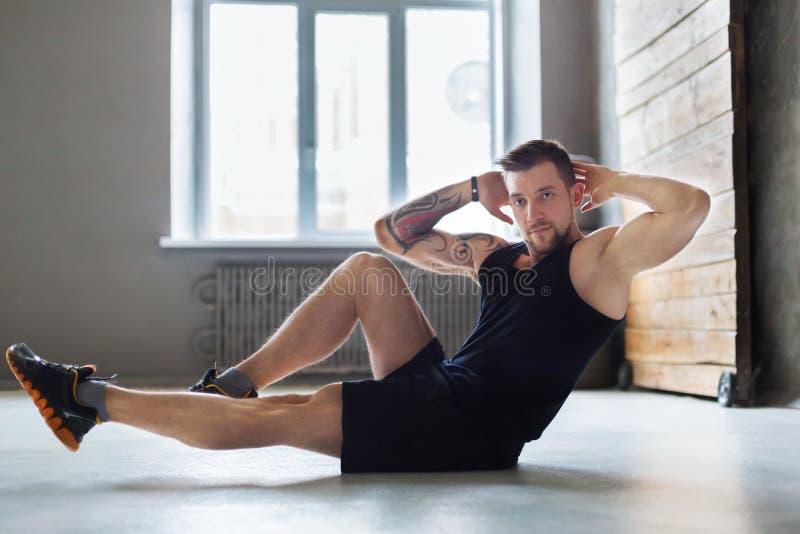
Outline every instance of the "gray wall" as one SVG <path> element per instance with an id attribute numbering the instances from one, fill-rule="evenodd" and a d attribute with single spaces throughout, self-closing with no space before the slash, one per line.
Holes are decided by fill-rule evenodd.
<path id="1" fill-rule="evenodd" d="M 542 135 L 546 138 L 555 138 L 561 140 L 572 154 L 588 154 L 597 160 L 599 154 L 597 101 L 596 34 L 596 18 L 594 0 L 541 0 L 541 15 Z"/>
<path id="2" fill-rule="evenodd" d="M 594 5 L 594 35 L 593 50 L 589 53 L 583 54 L 585 62 L 592 61 L 592 65 L 583 65 L 582 68 L 594 69 L 596 92 L 594 98 L 594 108 L 596 112 L 596 123 L 597 163 L 620 171 L 619 150 L 619 125 L 616 109 L 616 70 L 613 53 L 614 19 L 614 0 L 595 0 Z M 596 214 L 595 227 L 621 224 L 622 220 L 620 199 L 612 199 L 602 206 Z M 588 2 L 582 2 L 585 6 Z M 586 215 L 592 215 L 591 211 Z"/>
<path id="3" fill-rule="evenodd" d="M 613 60 L 614 0 L 541 0 L 541 55 L 542 137 L 560 139 L 572 154 L 588 155 L 598 163 L 615 169 L 619 168 L 618 124 L 615 109 L 615 70 Z M 579 224 L 583 230 L 590 231 L 602 226 L 621 223 L 621 210 L 619 200 L 614 199 L 600 208 L 579 216 Z"/>
<path id="4" fill-rule="evenodd" d="M 24 340 L 36 351 L 59 361 L 96 362 L 102 372 L 120 372 L 122 384 L 186 382 L 206 367 L 190 355 L 190 340 L 195 330 L 213 323 L 211 315 L 191 300 L 192 282 L 211 271 L 220 253 L 163 251 L 157 245 L 158 237 L 169 233 L 169 84 L 170 4 L 165 1 L 16 0 L 0 2 L 0 229 L 0 247 L 4 257 L 0 269 L 0 346 Z M 260 258 L 264 253 L 226 253 L 225 257 Z M 11 373 L 3 366 L 0 378 L 11 379 Z"/>
<path id="5" fill-rule="evenodd" d="M 749 167 L 748 171 L 751 223 L 753 298 L 753 336 L 754 356 L 764 363 L 763 371 L 757 382 L 757 395 L 764 400 L 789 400 L 800 395 L 800 261 L 800 156 L 800 29 L 800 3 L 796 1 L 774 0 L 750 0 L 746 24 L 747 40 L 747 67 Z"/>
<path id="6" fill-rule="evenodd" d="M 195 331 L 213 324 L 213 316 L 192 300 L 192 285 L 199 277 L 212 272 L 218 260 L 265 261 L 269 251 L 171 251 L 158 248 L 158 237 L 169 234 L 170 154 L 170 4 L 162 0 L 70 0 L 0 0 L 0 221 L 3 261 L 0 270 L 0 346 L 24 340 L 36 351 L 55 360 L 98 364 L 100 374 L 120 373 L 120 385 L 179 385 L 196 380 L 207 364 L 192 357 L 190 341 Z M 542 10 L 543 40 L 543 135 L 561 139 L 572 152 L 598 156 L 595 72 L 593 65 L 593 1 L 545 2 Z M 2 385 L 13 385 L 11 373 L 4 368 L 0 375 Z M 530 119 L 510 111 L 519 125 Z M 328 254 L 344 258 L 350 251 Z M 513 130 L 524 136 L 524 125 Z"/>
<path id="7" fill-rule="evenodd" d="M 597 95 L 596 99 L 598 130 L 597 140 L 598 144 L 598 162 L 614 169 L 619 169 L 619 127 L 616 109 L 616 71 L 613 54 L 614 16 L 614 0 L 596 0 L 596 48 L 595 52 L 597 75 Z M 618 219 L 607 223 L 621 223 L 621 215 L 618 200 L 614 213 L 620 215 Z"/>

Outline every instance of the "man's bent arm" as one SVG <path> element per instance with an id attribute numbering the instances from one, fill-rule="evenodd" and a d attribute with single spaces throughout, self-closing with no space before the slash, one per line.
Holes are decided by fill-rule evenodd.
<path id="1" fill-rule="evenodd" d="M 655 213 L 695 213 L 699 214 L 703 211 L 703 207 L 708 205 L 709 195 L 701 189 L 685 183 L 667 178 L 629 173 L 619 173 L 617 178 L 613 181 L 611 186 L 612 196 L 642 202 L 652 209 Z"/>
<path id="2" fill-rule="evenodd" d="M 504 239 L 490 234 L 482 233 L 453 234 L 433 228 L 443 216 L 470 203 L 472 194 L 470 179 L 441 188 L 407 203 L 381 217 L 375 224 L 375 235 L 378 243 L 384 250 L 402 257 L 412 264 L 443 273 L 468 275 L 476 280 L 478 267 L 486 256 L 493 251 L 508 244 Z M 498 208 L 508 203 L 508 196 L 501 173 L 491 171 L 477 176 L 480 201 L 490 214 L 508 223 L 513 221 Z"/>
<path id="3" fill-rule="evenodd" d="M 614 196 L 644 203 L 653 210 L 639 215 L 618 228 L 603 252 L 603 259 L 615 267 L 621 276 L 630 279 L 639 272 L 655 267 L 667 261 L 683 249 L 690 241 L 707 216 L 710 206 L 710 197 L 705 191 L 692 185 L 667 178 L 613 171 L 605 167 L 574 162 L 575 173 L 584 174 L 585 192 L 592 198 L 580 211 L 600 205 Z"/>
<path id="4" fill-rule="evenodd" d="M 441 237 L 430 232 L 443 216 L 460 208 L 469 203 L 471 199 L 471 188 L 470 179 L 449 185 L 411 201 L 390 212 L 376 222 L 375 231 L 380 243 L 382 241 L 381 236 L 387 236 L 400 248 L 403 254 L 407 253 L 413 246 L 421 241 L 427 242 L 440 241 L 441 247 L 446 246 Z"/>

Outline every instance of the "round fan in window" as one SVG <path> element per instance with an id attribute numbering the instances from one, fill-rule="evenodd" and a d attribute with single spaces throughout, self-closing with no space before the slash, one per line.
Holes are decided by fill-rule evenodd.
<path id="1" fill-rule="evenodd" d="M 446 98 L 450 108 L 457 116 L 469 122 L 488 122 L 489 114 L 489 72 L 487 62 L 477 61 L 470 61 L 461 64 L 450 73 L 446 86 Z"/>

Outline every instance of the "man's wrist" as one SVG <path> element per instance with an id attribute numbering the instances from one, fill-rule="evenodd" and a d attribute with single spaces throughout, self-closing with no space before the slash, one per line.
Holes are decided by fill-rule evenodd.
<path id="1" fill-rule="evenodd" d="M 625 176 L 630 174 L 622 171 L 617 171 L 610 177 L 608 185 L 608 190 L 611 196 L 620 196 L 620 194 L 625 193 L 625 186 L 627 180 Z"/>

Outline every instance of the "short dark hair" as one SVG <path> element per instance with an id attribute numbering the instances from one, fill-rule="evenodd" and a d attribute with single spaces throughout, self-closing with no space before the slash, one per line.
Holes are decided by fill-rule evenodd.
<path id="1" fill-rule="evenodd" d="M 517 146 L 495 161 L 505 172 L 516 171 L 525 171 L 543 162 L 548 161 L 552 162 L 555 166 L 568 191 L 576 182 L 571 158 L 565 148 L 559 141 L 552 139 L 529 140 Z"/>

